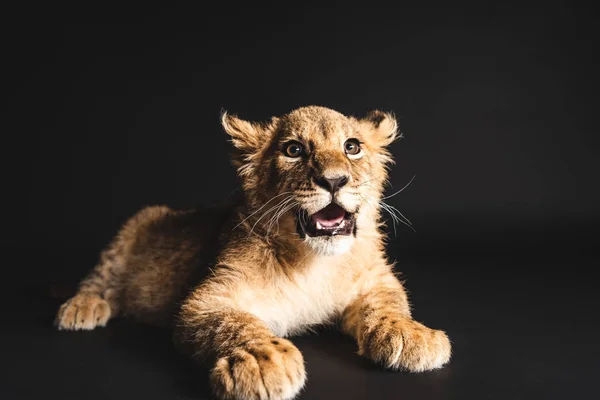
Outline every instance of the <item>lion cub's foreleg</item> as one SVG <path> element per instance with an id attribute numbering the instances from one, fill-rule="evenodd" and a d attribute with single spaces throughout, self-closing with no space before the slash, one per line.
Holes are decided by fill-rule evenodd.
<path id="1" fill-rule="evenodd" d="M 290 341 L 275 336 L 271 330 L 259 319 L 252 314 L 212 301 L 207 302 L 202 293 L 198 291 L 184 302 L 175 327 L 174 338 L 176 345 L 185 353 L 211 369 L 211 383 L 217 398 L 242 400 L 251 399 L 291 399 L 300 391 L 306 381 L 306 376 L 303 358 L 300 352 Z"/>
<path id="2" fill-rule="evenodd" d="M 391 272 L 382 275 L 372 289 L 358 298 L 345 310 L 342 320 L 342 326 L 345 332 L 354 336 L 358 343 L 360 354 L 390 369 L 417 372 L 439 368 L 449 361 L 451 353 L 451 347 L 448 337 L 443 331 L 431 329 L 417 322 L 411 318 L 407 297 L 401 284 Z"/>
<path id="3" fill-rule="evenodd" d="M 77 294 L 62 305 L 57 314 L 55 322 L 59 330 L 91 330 L 98 326 L 105 326 L 109 319 L 118 312 L 118 303 L 115 297 L 115 291 L 117 271 L 120 267 L 118 263 L 118 255 L 114 247 L 108 249 L 101 253 L 99 262 L 80 284 Z"/>

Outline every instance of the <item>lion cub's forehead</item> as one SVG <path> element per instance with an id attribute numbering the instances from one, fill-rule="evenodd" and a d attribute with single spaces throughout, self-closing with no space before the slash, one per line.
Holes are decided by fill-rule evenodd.
<path id="1" fill-rule="evenodd" d="M 297 137 L 301 139 L 306 139 L 330 141 L 331 140 L 336 141 L 341 137 L 353 135 L 357 132 L 357 125 L 353 120 L 334 110 L 323 107 L 305 107 L 293 111 L 282 119 L 282 127 L 284 132 L 289 135 Z"/>

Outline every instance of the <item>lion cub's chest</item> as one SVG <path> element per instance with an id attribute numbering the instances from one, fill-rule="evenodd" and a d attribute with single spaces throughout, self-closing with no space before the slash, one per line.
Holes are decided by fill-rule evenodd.
<path id="1" fill-rule="evenodd" d="M 298 272 L 291 277 L 280 278 L 277 282 L 265 283 L 260 287 L 248 284 L 241 288 L 236 297 L 236 301 L 241 308 L 261 318 L 273 331 L 276 335 L 284 336 L 300 332 L 312 325 L 320 324 L 330 320 L 344 309 L 355 295 L 352 282 L 340 266 L 328 265 L 322 263 L 309 266 L 303 271 Z"/>

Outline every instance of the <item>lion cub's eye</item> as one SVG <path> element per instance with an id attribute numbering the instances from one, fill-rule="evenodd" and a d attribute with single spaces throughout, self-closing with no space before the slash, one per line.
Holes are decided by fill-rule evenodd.
<path id="1" fill-rule="evenodd" d="M 292 158 L 296 158 L 303 154 L 303 147 L 300 143 L 293 141 L 287 143 L 284 147 L 284 151 L 283 151 L 285 155 Z"/>
<path id="2" fill-rule="evenodd" d="M 360 143 L 357 139 L 349 139 L 345 142 L 344 146 L 346 154 L 351 155 L 356 155 L 360 153 L 361 152 Z"/>

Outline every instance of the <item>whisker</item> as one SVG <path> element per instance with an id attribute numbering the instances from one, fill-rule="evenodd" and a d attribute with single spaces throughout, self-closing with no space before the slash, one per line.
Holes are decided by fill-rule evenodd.
<path id="1" fill-rule="evenodd" d="M 279 220 L 283 215 L 296 206 L 300 204 L 299 202 L 295 201 L 290 204 L 287 204 L 278 214 L 278 215 L 276 219 L 277 227 L 277 234 L 279 234 Z M 271 229 L 271 225 L 268 230 L 267 235 L 268 235 Z"/>
<path id="2" fill-rule="evenodd" d="M 272 228 L 275 223 L 279 224 L 278 223 L 279 218 L 286 212 L 291 201 L 292 206 L 296 203 L 293 198 L 291 196 L 288 198 L 283 202 L 279 203 L 278 209 L 275 211 L 273 215 L 270 219 L 268 223 L 267 233 L 266 235 L 268 236 Z"/>
<path id="3" fill-rule="evenodd" d="M 372 208 L 372 206 L 370 202 L 364 198 L 362 194 L 359 193 L 359 195 L 365 202 L 365 204 L 366 202 L 368 206 Z"/>
<path id="4" fill-rule="evenodd" d="M 395 210 L 408 224 L 412 226 L 412 225 L 411 221 L 400 212 L 397 208 L 393 206 L 388 204 L 391 208 Z"/>
<path id="5" fill-rule="evenodd" d="M 385 200 L 395 196 L 400 193 L 408 187 L 412 182 L 416 176 L 416 173 L 405 186 L 401 189 L 391 195 L 387 196 L 382 198 L 382 200 Z"/>
<path id="6" fill-rule="evenodd" d="M 296 265 L 296 268 L 300 266 L 301 264 L 305 259 L 316 251 L 317 250 L 313 248 L 313 249 L 306 254 Z"/>
<path id="7" fill-rule="evenodd" d="M 283 202 L 290 199 L 292 197 L 290 196 L 286 198 L 279 203 L 272 207 L 268 210 L 263 213 L 254 224 L 251 229 L 248 235 L 249 236 L 251 235 L 254 230 L 256 226 L 262 219 L 266 215 L 273 210 L 277 209 Z"/>
<path id="8" fill-rule="evenodd" d="M 407 219 L 408 223 L 403 220 L 396 215 L 396 219 L 397 221 L 402 223 L 407 226 L 412 230 L 415 232 L 417 232 L 416 231 Z M 402 215 L 396 208 L 388 204 L 386 204 L 386 207 L 388 207 L 388 212 L 395 215 L 395 212 L 397 212 L 401 214 Z M 384 204 L 386 203 L 381 203 Z"/>
<path id="9" fill-rule="evenodd" d="M 290 196 L 285 199 L 279 203 L 277 204 L 276 208 L 273 212 L 272 216 L 270 217 L 268 222 L 265 224 L 270 228 L 274 222 L 278 217 L 279 212 L 285 207 L 288 203 L 293 201 L 293 198 L 294 197 Z"/>
<path id="10" fill-rule="evenodd" d="M 292 193 L 288 191 L 289 192 L 284 192 L 273 197 L 258 209 L 251 214 L 245 218 L 238 224 L 232 229 L 232 231 L 242 224 L 251 217 L 257 213 L 262 209 L 268 204 L 276 198 L 286 194 Z"/>
<path id="11" fill-rule="evenodd" d="M 379 203 L 383 209 L 387 211 L 392 217 L 392 219 L 395 237 L 397 235 L 396 230 L 396 219 L 398 218 L 385 207 L 388 205 L 382 202 L 379 202 Z M 372 208 L 372 206 L 370 202 L 365 199 L 362 195 L 363 194 L 359 194 L 362 199 Z"/>
<path id="12" fill-rule="evenodd" d="M 377 178 L 373 177 L 372 177 L 368 174 L 366 174 L 368 178 L 369 177 L 372 179 L 367 179 L 369 180 L 363 182 L 356 187 L 358 187 L 362 186 L 370 182 L 375 180 Z"/>
<path id="13" fill-rule="evenodd" d="M 385 210 L 392 218 L 393 226 L 395 235 L 397 234 L 396 229 L 396 223 L 399 222 L 405 225 L 415 232 L 417 231 L 412 227 L 412 223 L 395 207 L 382 201 L 383 200 L 378 200 L 366 194 L 364 194 L 368 197 L 372 198 L 377 201 L 381 208 Z M 371 206 L 370 204 L 361 194 L 360 196 Z"/>
<path id="14" fill-rule="evenodd" d="M 389 209 L 385 203 L 381 202 L 380 204 L 382 208 L 390 214 L 392 218 L 394 232 L 394 236 L 397 236 L 396 225 L 397 220 L 397 216 L 391 211 Z"/>
<path id="15" fill-rule="evenodd" d="M 399 218 L 401 218 L 396 215 L 397 212 L 409 225 L 412 225 L 411 221 L 407 218 L 395 207 L 389 204 L 384 202 L 382 200 L 378 202 L 385 207 L 389 207 L 390 211 L 394 213 L 398 219 Z"/>

